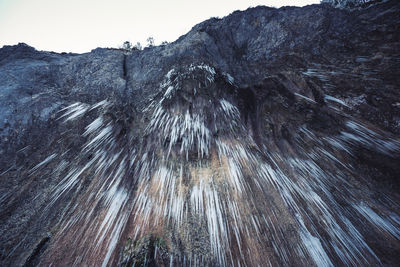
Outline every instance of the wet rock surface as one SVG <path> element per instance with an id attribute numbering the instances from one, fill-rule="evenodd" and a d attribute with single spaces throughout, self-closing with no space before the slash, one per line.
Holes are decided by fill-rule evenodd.
<path id="1" fill-rule="evenodd" d="M 85 54 L 57 53 L 38 51 L 24 44 L 3 47 L 0 52 L 0 263 L 5 266 L 134 265 L 264 266 L 397 265 L 400 251 L 399 182 L 400 173 L 399 10 L 399 1 L 386 1 L 354 10 L 337 9 L 327 5 L 275 8 L 259 7 L 233 13 L 222 19 L 211 19 L 197 25 L 174 43 L 129 52 L 113 49 L 97 49 Z"/>

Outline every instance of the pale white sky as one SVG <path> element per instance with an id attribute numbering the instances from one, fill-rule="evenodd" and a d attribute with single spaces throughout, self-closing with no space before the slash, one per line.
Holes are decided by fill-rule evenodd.
<path id="1" fill-rule="evenodd" d="M 153 36 L 156 44 L 166 41 L 173 41 L 190 30 L 196 24 L 211 17 L 223 17 L 236 10 L 242 10 L 259 5 L 263 5 L 277 7 L 290 5 L 295 6 L 302 6 L 321 2 L 317 0 L 195 0 L 81 0 L 0 0 L 0 47 L 24 42 L 40 50 L 46 50 L 60 52 L 87 52 L 97 47 L 119 47 L 126 39 L 133 43 L 140 42 L 145 45 L 147 37 Z"/>

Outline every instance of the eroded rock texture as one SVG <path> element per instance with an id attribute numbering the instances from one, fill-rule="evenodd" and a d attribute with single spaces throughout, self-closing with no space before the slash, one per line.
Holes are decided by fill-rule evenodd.
<path id="1" fill-rule="evenodd" d="M 204 266 L 393 266 L 398 264 L 400 251 L 399 182 L 400 169 L 399 14 L 400 2 L 394 0 L 351 11 L 336 9 L 326 5 L 315 5 L 302 8 L 288 7 L 278 9 L 259 7 L 203 22 L 172 44 L 128 52 L 101 48 L 82 55 L 40 52 L 24 44 L 0 48 L 0 242 L 0 261 L 2 266 L 107 266 L 111 265 Z"/>

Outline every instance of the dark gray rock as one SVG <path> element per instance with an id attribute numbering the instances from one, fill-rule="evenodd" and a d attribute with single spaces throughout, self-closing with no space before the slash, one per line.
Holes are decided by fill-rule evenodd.
<path id="1" fill-rule="evenodd" d="M 25 44 L 3 47 L 0 52 L 0 263 L 6 266 L 55 265 L 129 265 L 137 261 L 144 265 L 228 265 L 263 266 L 396 265 L 400 247 L 400 199 L 398 194 L 400 171 L 399 15 L 400 4 L 396 1 L 387 1 L 352 10 L 336 9 L 329 5 L 274 8 L 258 7 L 236 12 L 222 19 L 213 18 L 194 26 L 192 30 L 173 43 L 131 51 L 99 48 L 85 54 L 40 52 Z"/>

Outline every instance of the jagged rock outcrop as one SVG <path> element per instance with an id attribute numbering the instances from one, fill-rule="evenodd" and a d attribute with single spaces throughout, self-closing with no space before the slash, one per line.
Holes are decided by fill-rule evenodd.
<path id="1" fill-rule="evenodd" d="M 234 13 L 222 19 L 211 19 L 197 25 L 174 43 L 130 52 L 113 49 L 97 49 L 85 54 L 61 54 L 38 51 L 24 44 L 3 47 L 0 52 L 0 261 L 2 266 L 70 266 L 129 265 L 266 266 L 397 265 L 400 251 L 399 183 L 400 171 L 399 13 L 400 3 L 394 0 L 355 10 L 336 9 L 328 5 L 279 8 L 258 7 Z"/>

